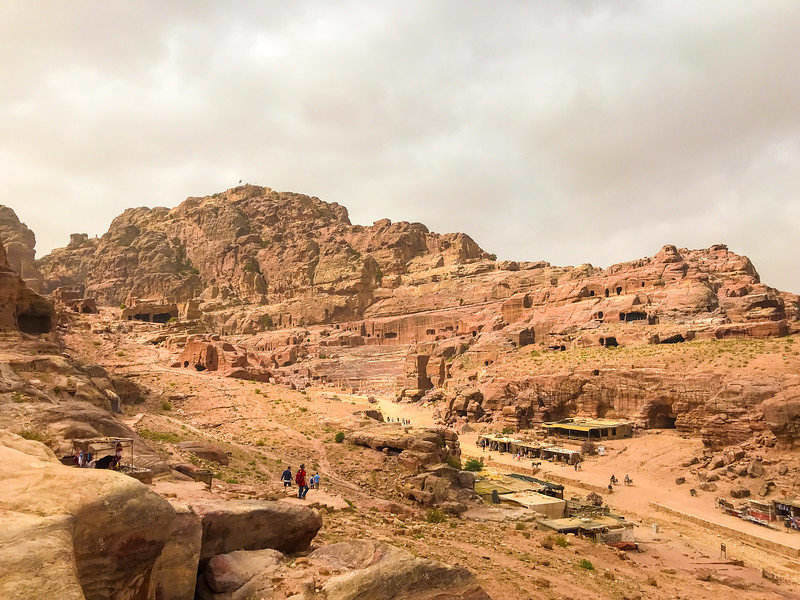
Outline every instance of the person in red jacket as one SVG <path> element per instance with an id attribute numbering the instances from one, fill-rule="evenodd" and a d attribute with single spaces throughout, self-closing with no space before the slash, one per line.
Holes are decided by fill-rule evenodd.
<path id="1" fill-rule="evenodd" d="M 296 474 L 295 479 L 298 486 L 298 498 L 305 499 L 307 493 L 309 489 L 307 483 L 306 472 L 303 464 L 301 464 L 299 469 Z"/>

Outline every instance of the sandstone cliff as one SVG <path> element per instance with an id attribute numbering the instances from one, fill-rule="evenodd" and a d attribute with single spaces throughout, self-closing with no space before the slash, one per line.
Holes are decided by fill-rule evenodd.
<path id="1" fill-rule="evenodd" d="M 28 228 L 25 224 L 20 222 L 15 212 L 9 207 L 0 205 L 0 241 L 5 247 L 8 261 L 10 268 L 18 273 L 28 287 L 37 292 L 41 292 L 43 283 L 41 275 L 35 262 L 35 248 L 36 240 L 34 232 Z"/>
<path id="2" fill-rule="evenodd" d="M 28 288 L 15 270 L 10 267 L 3 244 L 0 241 L 0 331 L 20 331 L 31 334 L 38 334 L 47 333 L 52 329 L 53 312 L 52 305 L 43 298 Z"/>

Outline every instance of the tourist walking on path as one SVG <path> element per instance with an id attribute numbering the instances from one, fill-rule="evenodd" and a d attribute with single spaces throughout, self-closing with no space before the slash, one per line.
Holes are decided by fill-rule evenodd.
<path id="1" fill-rule="evenodd" d="M 286 470 L 282 473 L 281 477 L 281 481 L 283 482 L 285 488 L 292 486 L 292 481 L 293 477 L 292 476 L 291 467 L 287 466 Z"/>
<path id="2" fill-rule="evenodd" d="M 295 481 L 298 486 L 298 498 L 305 499 L 307 493 L 309 489 L 307 479 L 307 475 L 303 464 L 301 464 L 299 469 L 295 477 Z"/>

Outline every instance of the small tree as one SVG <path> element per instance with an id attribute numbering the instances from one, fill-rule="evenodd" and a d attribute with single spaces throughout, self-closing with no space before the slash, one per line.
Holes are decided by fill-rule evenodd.
<path id="1" fill-rule="evenodd" d="M 341 443 L 343 442 L 345 438 L 345 434 L 340 431 L 335 434 L 335 435 L 334 439 L 336 443 Z"/>
<path id="2" fill-rule="evenodd" d="M 587 440 L 582 443 L 581 450 L 582 454 L 586 456 L 591 456 L 595 455 L 597 451 L 596 446 L 594 442 L 590 440 Z"/>

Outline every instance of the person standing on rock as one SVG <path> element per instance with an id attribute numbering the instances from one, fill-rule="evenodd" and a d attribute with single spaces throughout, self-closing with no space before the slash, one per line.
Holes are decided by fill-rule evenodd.
<path id="1" fill-rule="evenodd" d="M 281 479 L 284 484 L 284 488 L 292 486 L 292 476 L 291 467 L 287 466 L 286 470 L 282 474 Z"/>
<path id="2" fill-rule="evenodd" d="M 307 480 L 306 476 L 307 476 L 304 466 L 302 463 L 295 477 L 295 481 L 298 486 L 298 498 L 305 499 L 307 493 L 309 489 Z"/>

